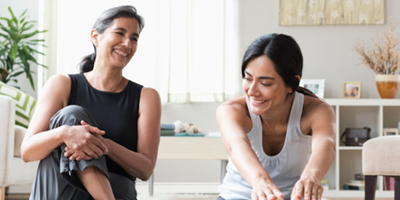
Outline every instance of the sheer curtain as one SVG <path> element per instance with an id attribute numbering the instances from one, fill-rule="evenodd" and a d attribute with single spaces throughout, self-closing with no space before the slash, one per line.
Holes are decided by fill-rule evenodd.
<path id="1" fill-rule="evenodd" d="M 140 35 L 137 52 L 124 70 L 124 75 L 131 80 L 145 86 L 154 88 L 160 93 L 163 103 L 169 102 L 174 103 L 203 102 L 221 102 L 239 93 L 240 87 L 240 58 L 237 53 L 238 47 L 236 8 L 237 0 L 117 0 L 71 0 L 67 1 L 57 1 L 57 12 L 53 12 L 53 19 L 57 19 L 56 31 L 57 35 L 56 55 L 51 58 L 57 62 L 56 66 L 49 66 L 59 73 L 67 74 L 79 72 L 77 65 L 84 56 L 92 53 L 93 49 L 90 39 L 90 32 L 93 24 L 101 12 L 109 8 L 121 5 L 132 5 L 136 7 L 139 14 L 145 19 L 145 26 Z"/>

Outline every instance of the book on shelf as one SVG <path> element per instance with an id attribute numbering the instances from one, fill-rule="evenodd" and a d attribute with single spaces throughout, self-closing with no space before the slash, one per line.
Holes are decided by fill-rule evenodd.
<path id="1" fill-rule="evenodd" d="M 394 191 L 395 179 L 394 177 L 384 177 L 385 190 L 388 191 Z"/>
<path id="2" fill-rule="evenodd" d="M 174 136 L 175 134 L 174 130 L 170 130 L 166 129 L 163 130 L 164 129 L 160 130 L 160 135 L 163 136 Z"/>
<path id="3" fill-rule="evenodd" d="M 322 178 L 321 183 L 323 187 L 324 192 L 325 191 L 329 190 L 328 180 L 327 179 L 323 179 Z"/>
<path id="4" fill-rule="evenodd" d="M 160 125 L 162 131 L 163 130 L 174 130 L 175 129 L 175 125 L 173 124 L 169 124 L 161 123 L 161 127 Z"/>
<path id="5" fill-rule="evenodd" d="M 343 185 L 343 189 L 346 190 L 364 190 L 365 188 L 365 181 L 361 180 L 350 180 L 349 182 Z"/>

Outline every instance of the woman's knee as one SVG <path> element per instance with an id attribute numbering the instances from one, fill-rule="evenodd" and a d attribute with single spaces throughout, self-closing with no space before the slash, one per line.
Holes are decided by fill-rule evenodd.
<path id="1" fill-rule="evenodd" d="M 50 123 L 50 129 L 51 129 L 64 125 L 74 126 L 75 125 L 81 125 L 82 120 L 92 125 L 95 125 L 92 123 L 95 123 L 87 109 L 81 106 L 77 105 L 70 105 L 65 107 L 60 110 L 51 118 Z"/>

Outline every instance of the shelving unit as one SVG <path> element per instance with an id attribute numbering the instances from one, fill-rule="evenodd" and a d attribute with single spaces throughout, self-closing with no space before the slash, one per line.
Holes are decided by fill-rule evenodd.
<path id="1" fill-rule="evenodd" d="M 336 158 L 330 169 L 325 177 L 328 181 L 329 186 L 329 190 L 324 192 L 324 197 L 364 197 L 364 191 L 342 190 L 343 185 L 354 178 L 354 174 L 358 173 L 362 173 L 362 147 L 345 146 L 340 140 L 340 137 L 346 128 L 357 128 L 370 127 L 371 131 L 370 134 L 371 138 L 382 136 L 383 128 L 397 128 L 398 123 L 400 120 L 400 100 L 396 99 L 325 99 L 326 102 L 331 105 L 334 110 L 336 118 Z M 384 191 L 383 177 L 378 177 L 376 197 L 394 197 L 394 191 Z"/>

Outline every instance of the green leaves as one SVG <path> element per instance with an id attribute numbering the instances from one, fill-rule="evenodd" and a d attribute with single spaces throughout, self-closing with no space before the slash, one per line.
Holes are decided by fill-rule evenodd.
<path id="1" fill-rule="evenodd" d="M 48 68 L 42 64 L 39 64 L 35 58 L 35 54 L 39 54 L 44 55 L 44 53 L 36 50 L 36 46 L 40 45 L 45 47 L 43 39 L 30 39 L 40 33 L 45 33 L 47 30 L 40 31 L 36 30 L 29 32 L 34 26 L 35 21 L 27 21 L 27 16 L 24 15 L 28 12 L 27 8 L 17 19 L 15 16 L 10 7 L 8 9 L 12 18 L 0 17 L 0 81 L 6 82 L 11 81 L 18 82 L 15 77 L 26 74 L 34 91 L 35 88 L 32 74 L 36 73 L 31 70 L 30 64 L 33 63 Z M 6 23 L 1 23 L 3 21 Z"/>

